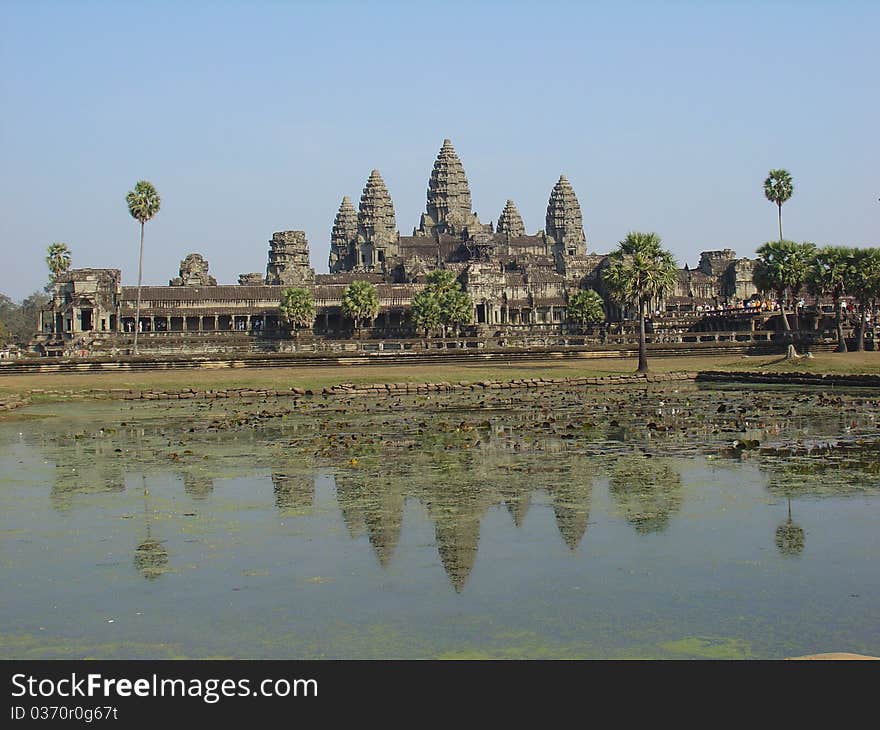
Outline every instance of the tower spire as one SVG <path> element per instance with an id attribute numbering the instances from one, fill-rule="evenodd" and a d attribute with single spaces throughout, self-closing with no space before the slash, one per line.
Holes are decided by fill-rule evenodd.
<path id="1" fill-rule="evenodd" d="M 450 140 L 446 138 L 443 143 L 434 164 L 428 184 L 426 212 L 422 217 L 420 231 L 424 233 L 459 233 L 464 227 L 480 225 L 478 219 L 472 210 L 472 204 L 468 181 L 462 164 Z"/>
<path id="2" fill-rule="evenodd" d="M 359 254 L 357 265 L 371 267 L 379 264 L 389 256 L 396 255 L 398 238 L 394 209 L 391 197 L 379 170 L 373 169 L 362 192 L 357 219 L 357 235 Z"/>
<path id="3" fill-rule="evenodd" d="M 547 236 L 551 238 L 562 253 L 567 254 L 586 254 L 586 238 L 584 233 L 581 209 L 576 195 L 569 181 L 565 175 L 561 174 L 551 193 L 547 208 L 545 229 Z"/>
<path id="4" fill-rule="evenodd" d="M 342 270 L 354 265 L 355 247 L 358 229 L 358 214 L 348 196 L 344 196 L 334 220 L 331 236 L 329 267 L 331 272 Z"/>
<path id="5" fill-rule="evenodd" d="M 515 204 L 512 200 L 508 199 L 498 219 L 496 230 L 497 233 L 507 235 L 511 237 L 525 236 L 525 227 L 521 216 Z"/>

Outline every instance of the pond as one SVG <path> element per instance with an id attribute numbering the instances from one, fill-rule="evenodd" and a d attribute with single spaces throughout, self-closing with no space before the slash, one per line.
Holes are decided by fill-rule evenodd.
<path id="1" fill-rule="evenodd" d="M 835 651 L 880 655 L 880 529 L 880 393 L 855 390 L 707 387 L 686 384 L 457 393 L 397 397 L 70 403 L 33 405 L 0 422 L 0 658 L 774 658 Z"/>

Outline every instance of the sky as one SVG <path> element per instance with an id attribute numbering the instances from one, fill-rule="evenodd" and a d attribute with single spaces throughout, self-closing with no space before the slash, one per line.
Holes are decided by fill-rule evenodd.
<path id="1" fill-rule="evenodd" d="M 144 284 L 166 284 L 188 252 L 202 253 L 219 283 L 236 283 L 239 272 L 265 272 L 269 240 L 275 230 L 306 230 L 315 271 L 326 272 L 331 224 L 344 194 L 357 203 L 371 169 L 379 168 L 392 196 L 401 235 L 410 235 L 424 210 L 428 177 L 444 137 L 453 140 L 470 182 L 474 208 L 483 222 L 495 221 L 508 198 L 515 200 L 530 234 L 542 229 L 550 191 L 561 173 L 567 174 L 581 203 L 589 252 L 608 252 L 631 230 L 656 232 L 681 264 L 696 265 L 702 250 L 729 248 L 749 257 L 759 245 L 778 236 L 776 207 L 762 195 L 767 171 L 784 167 L 794 176 L 795 194 L 782 210 L 786 238 L 841 245 L 880 245 L 880 2 L 866 2 L 722 2 L 373 2 L 113 2 L 0 0 L 0 291 L 18 301 L 47 283 L 46 246 L 60 240 L 72 248 L 73 266 L 121 268 L 124 284 L 136 284 L 139 228 L 126 209 L 125 195 L 140 178 L 153 182 L 162 197 L 161 211 L 145 228 Z"/>

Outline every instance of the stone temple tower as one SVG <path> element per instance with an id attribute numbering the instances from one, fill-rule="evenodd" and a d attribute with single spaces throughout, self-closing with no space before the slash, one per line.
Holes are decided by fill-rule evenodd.
<path id="1" fill-rule="evenodd" d="M 358 214 L 348 196 L 344 196 L 336 216 L 331 233 L 331 241 L 329 261 L 329 268 L 331 273 L 347 270 L 356 265 L 357 253 L 356 249 L 358 228 Z"/>
<path id="2" fill-rule="evenodd" d="M 467 228 L 474 230 L 481 230 L 482 226 L 473 211 L 468 181 L 462 164 L 450 140 L 445 138 L 433 167 L 428 186 L 426 212 L 421 218 L 418 234 L 433 235 L 443 233 L 457 235 Z"/>
<path id="3" fill-rule="evenodd" d="M 399 253 L 399 235 L 397 229 L 393 204 L 389 192 L 378 170 L 372 170 L 361 197 L 357 219 L 357 257 L 356 266 L 369 268 L 380 267 L 386 259 L 395 258 Z"/>
<path id="4" fill-rule="evenodd" d="M 309 264 L 309 248 L 305 232 L 295 230 L 274 233 L 270 243 L 266 279 L 266 284 L 271 285 L 298 286 L 309 286 L 314 284 L 315 273 Z"/>
<path id="5" fill-rule="evenodd" d="M 554 252 L 560 255 L 586 255 L 586 238 L 584 233 L 581 209 L 574 191 L 567 177 L 562 174 L 553 189 L 547 207 L 545 231 L 548 237 L 552 239 L 554 244 Z"/>
<path id="6" fill-rule="evenodd" d="M 519 237 L 525 235 L 525 227 L 521 216 L 516 206 L 512 200 L 508 199 L 497 222 L 496 233 L 512 237 Z"/>

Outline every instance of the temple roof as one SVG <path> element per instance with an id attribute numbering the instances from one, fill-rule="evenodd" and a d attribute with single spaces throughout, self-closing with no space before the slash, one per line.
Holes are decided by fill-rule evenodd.
<path id="1" fill-rule="evenodd" d="M 281 292 L 286 287 L 278 285 L 220 285 L 216 286 L 143 286 L 141 290 L 141 298 L 143 302 L 158 301 L 192 302 L 201 301 L 270 301 L 280 304 Z M 123 286 L 120 300 L 124 303 L 137 301 L 137 286 Z"/>
<path id="2" fill-rule="evenodd" d="M 523 234 L 515 236 L 511 236 L 505 243 L 512 248 L 518 247 L 529 248 L 544 246 L 545 242 L 543 236 L 539 234 L 535 235 L 528 235 Z"/>

